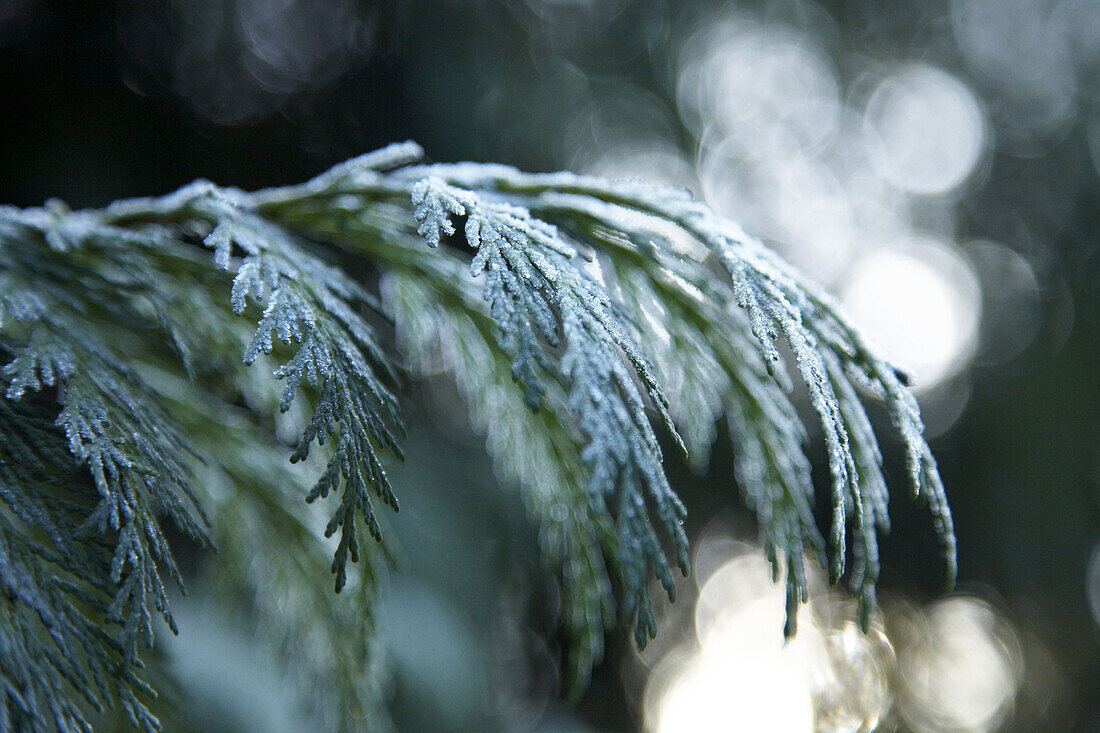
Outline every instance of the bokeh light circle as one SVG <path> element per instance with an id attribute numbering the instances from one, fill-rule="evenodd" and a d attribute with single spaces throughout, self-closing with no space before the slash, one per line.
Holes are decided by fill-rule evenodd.
<path id="1" fill-rule="evenodd" d="M 915 731 L 993 731 L 1010 711 L 1021 679 L 1022 660 L 1019 642 L 1011 626 L 985 602 L 979 599 L 960 596 L 944 600 L 931 607 L 921 624 L 921 640 L 916 641 L 899 654 L 898 660 L 901 683 L 900 709 L 908 725 Z"/>
<path id="2" fill-rule="evenodd" d="M 904 247 L 872 251 L 858 259 L 841 291 L 841 303 L 871 340 L 885 351 L 886 356 L 914 374 L 916 391 L 928 390 L 964 366 L 975 350 L 980 311 L 980 284 L 970 265 L 949 246 L 929 238 L 915 238 Z"/>
<path id="3" fill-rule="evenodd" d="M 975 168 L 986 146 L 987 128 L 983 111 L 975 96 L 967 86 L 950 74 L 926 64 L 912 64 L 883 80 L 869 98 L 865 117 L 870 158 L 878 172 L 895 186 L 912 193 L 924 195 L 946 194 L 959 187 Z"/>
<path id="4" fill-rule="evenodd" d="M 815 712 L 811 674 L 826 656 L 821 634 L 808 608 L 803 612 L 798 637 L 783 641 L 784 588 L 772 580 L 771 569 L 757 549 L 735 555 L 711 573 L 702 586 L 695 611 L 695 626 L 698 642 L 661 661 L 646 688 L 646 727 L 654 733 L 677 731 L 726 731 L 733 725 L 743 730 L 812 731 Z"/>
<path id="5" fill-rule="evenodd" d="M 680 65 L 677 87 L 677 102 L 685 122 L 698 136 L 711 125 L 719 127 L 723 139 L 737 148 L 739 155 L 757 158 L 792 152 L 810 153 L 819 149 L 834 137 L 841 117 L 840 88 L 838 76 L 830 60 L 811 44 L 811 38 L 781 25 L 762 25 L 748 18 L 736 16 L 724 22 L 704 28 L 688 44 Z"/>
<path id="6" fill-rule="evenodd" d="M 865 634 L 852 619 L 827 633 L 825 640 L 828 663 L 820 667 L 815 675 L 815 731 L 822 733 L 874 730 L 888 713 L 894 702 L 890 683 L 895 667 L 895 654 L 889 640 L 879 627 L 871 627 Z"/>

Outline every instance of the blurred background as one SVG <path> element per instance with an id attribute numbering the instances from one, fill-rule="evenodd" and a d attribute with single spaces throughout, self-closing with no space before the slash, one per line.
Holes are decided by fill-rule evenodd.
<path id="1" fill-rule="evenodd" d="M 720 435 L 710 472 L 701 476 L 673 462 L 669 470 L 688 507 L 697 561 L 674 606 L 663 607 L 659 638 L 641 654 L 617 631 L 588 693 L 575 707 L 560 703 L 554 579 L 538 565 L 537 536 L 513 490 L 499 486 L 450 386 L 432 378 L 414 386 L 408 459 L 393 476 L 406 508 L 393 523 L 403 551 L 381 614 L 393 676 L 393 716 L 401 730 L 615 731 L 1100 730 L 1100 256 L 1100 0 L 1038 0 L 705 2 L 701 0 L 133 0 L 128 2 L 1 0 L 0 13 L 0 202 L 28 206 L 58 196 L 75 207 L 104 205 L 117 197 L 165 193 L 198 177 L 248 188 L 298 182 L 349 156 L 398 140 L 416 139 L 434 160 L 493 160 L 535 171 L 565 169 L 684 186 L 770 244 L 836 295 L 856 322 L 898 362 L 911 369 L 955 515 L 961 580 L 948 595 L 929 520 L 901 494 L 891 503 L 895 530 L 883 543 L 882 614 L 868 636 L 857 631 L 846 591 L 819 580 L 795 641 L 782 643 L 783 597 L 772 587 Z M 290 731 L 309 729 L 276 661 L 197 589 L 176 607 L 183 634 L 166 648 L 165 670 L 178 681 L 195 730 Z M 898 487 L 902 471 L 896 444 L 884 437 L 888 471 Z"/>

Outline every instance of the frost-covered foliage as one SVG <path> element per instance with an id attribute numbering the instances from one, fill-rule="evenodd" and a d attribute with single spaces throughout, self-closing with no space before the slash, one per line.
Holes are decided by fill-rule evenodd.
<path id="1" fill-rule="evenodd" d="M 602 655 L 603 631 L 617 620 L 633 624 L 639 645 L 657 631 L 649 597 L 651 577 L 675 594 L 672 564 L 689 571 L 683 507 L 665 476 L 661 443 L 705 467 L 720 418 L 730 423 L 738 485 L 758 516 L 766 553 L 788 588 L 788 633 L 806 593 L 805 557 L 829 565 L 834 582 L 847 573 L 866 622 L 874 607 L 878 533 L 888 527 L 882 457 L 858 390 L 882 399 L 905 447 L 911 493 L 928 501 L 953 576 L 954 540 L 944 493 L 906 379 L 861 339 L 828 297 L 790 271 L 769 250 L 680 191 L 563 174 L 533 175 L 490 164 L 416 165 L 420 149 L 408 142 L 351 160 L 302 185 L 249 193 L 198 182 L 166 197 L 119 202 L 103 210 L 71 212 L 57 202 L 35 210 L 0 209 L 0 338 L 7 392 L 0 404 L 0 650 L 0 730 L 89 730 L 88 712 L 121 707 L 135 726 L 156 729 L 139 651 L 152 643 L 155 614 L 172 624 L 164 578 L 182 584 L 163 529 L 168 525 L 220 550 L 211 576 L 228 599 L 258 616 L 271 639 L 287 652 L 332 729 L 356 729 L 367 716 L 384 725 L 381 670 L 370 612 L 385 558 L 378 502 L 398 508 L 384 465 L 399 457 L 401 381 L 442 367 L 457 384 L 505 482 L 520 486 L 550 566 L 562 580 L 564 633 L 573 641 L 566 678 L 577 693 Z M 792 401 L 792 374 L 803 381 L 829 457 L 832 516 L 827 542 L 816 525 L 806 430 Z M 272 438 L 278 414 L 298 414 L 301 431 L 288 466 Z M 299 502 L 329 498 L 320 526 Z M 340 599 L 325 593 L 330 566 Z M 339 535 L 331 556 L 320 536 Z"/>

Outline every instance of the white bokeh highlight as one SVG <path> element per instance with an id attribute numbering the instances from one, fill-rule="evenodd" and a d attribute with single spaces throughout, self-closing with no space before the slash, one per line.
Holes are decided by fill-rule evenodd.
<path id="1" fill-rule="evenodd" d="M 1011 711 L 1022 676 L 1022 653 L 1014 629 L 983 600 L 962 596 L 945 599 L 933 605 L 926 614 L 916 620 L 917 636 L 898 655 L 900 685 L 899 706 L 910 727 L 919 733 L 931 733 L 939 731 L 995 731 Z"/>
<path id="2" fill-rule="evenodd" d="M 927 64 L 915 63 L 882 80 L 869 98 L 866 113 L 866 138 L 872 163 L 883 178 L 907 192 L 922 195 L 944 195 L 960 187 L 976 167 L 984 150 L 988 126 L 978 100 L 968 87 L 952 75 Z"/>
<path id="3" fill-rule="evenodd" d="M 721 138 L 736 146 L 740 155 L 751 158 L 795 153 L 808 154 L 825 146 L 836 133 L 842 110 L 838 75 L 829 59 L 793 30 L 784 26 L 760 24 L 746 16 L 733 16 L 722 22 L 702 28 L 684 47 L 676 89 L 678 107 L 685 122 L 700 138 L 708 127 L 716 125 Z"/>
<path id="4" fill-rule="evenodd" d="M 646 724 L 651 733 L 698 732 L 741 730 L 812 731 L 814 716 L 813 682 L 815 670 L 826 656 L 821 634 L 807 615 L 797 637 L 785 643 L 782 632 L 784 589 L 771 581 L 770 570 L 760 551 L 751 551 L 728 558 L 702 585 L 695 611 L 695 627 L 698 643 L 670 655 L 657 668 L 646 689 Z"/>
<path id="5" fill-rule="evenodd" d="M 644 723 L 648 733 L 731 731 L 772 731 L 778 733 L 825 733 L 895 729 L 919 731 L 994 731 L 1011 713 L 1023 679 L 1023 646 L 1012 623 L 986 601 L 974 596 L 951 595 L 922 609 L 890 604 L 878 611 L 865 633 L 856 622 L 854 604 L 842 589 L 828 587 L 820 573 L 811 568 L 811 602 L 800 609 L 798 635 L 783 641 L 784 587 L 775 583 L 761 549 L 709 532 L 697 546 L 698 591 L 691 625 L 694 635 L 681 634 L 682 641 L 655 654 L 641 653 L 642 663 L 649 667 L 643 695 Z"/>
<path id="6" fill-rule="evenodd" d="M 929 238 L 913 238 L 903 247 L 871 251 L 856 262 L 840 292 L 841 303 L 857 324 L 893 361 L 912 373 L 917 392 L 926 391 L 960 370 L 976 349 L 981 304 L 979 282 L 969 264 L 948 245 Z"/>

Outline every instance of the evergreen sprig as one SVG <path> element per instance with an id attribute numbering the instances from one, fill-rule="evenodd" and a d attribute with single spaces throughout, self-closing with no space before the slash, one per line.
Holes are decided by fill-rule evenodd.
<path id="1" fill-rule="evenodd" d="M 455 381 L 504 481 L 518 485 L 563 587 L 562 624 L 572 643 L 566 679 L 577 694 L 602 655 L 603 633 L 616 619 L 633 623 L 639 645 L 656 632 L 649 587 L 654 575 L 672 597 L 676 587 L 666 550 L 686 574 L 685 511 L 665 476 L 660 435 L 701 469 L 724 416 L 734 440 L 736 480 L 759 519 L 766 554 L 787 585 L 789 634 L 807 590 L 805 556 L 829 566 L 834 583 L 847 572 L 866 624 L 874 609 L 878 533 L 888 529 L 881 451 L 857 390 L 881 398 L 905 446 L 911 492 L 927 500 L 954 576 L 954 538 L 944 493 L 906 378 L 868 345 L 830 299 L 745 233 L 681 191 L 565 174 L 532 175 L 492 164 L 419 165 L 420 149 L 406 142 L 344 163 L 303 185 L 249 193 L 200 181 L 165 197 L 118 202 L 102 210 L 72 212 L 56 202 L 39 209 L 0 209 L 0 346 L 5 356 L 6 399 L 0 401 L 0 578 L 2 723 L 24 730 L 88 730 L 86 711 L 120 706 L 137 726 L 156 728 L 138 649 L 151 643 L 154 612 L 171 621 L 162 575 L 181 581 L 161 525 L 168 521 L 197 541 L 221 548 L 213 578 L 227 596 L 263 619 L 271 640 L 298 660 L 303 683 L 329 691 L 313 700 L 335 729 L 352 729 L 364 715 L 382 716 L 382 673 L 369 612 L 385 562 L 379 544 L 383 528 L 373 501 L 398 508 L 384 465 L 399 454 L 401 377 L 443 368 Z M 806 429 L 793 402 L 789 370 L 804 383 L 828 456 L 832 513 L 827 543 L 816 523 Z M 328 552 L 298 500 L 311 500 L 337 495 L 320 534 L 340 536 Z M 273 429 L 299 420 L 291 459 L 308 468 L 278 467 Z M 355 602 L 326 598 L 316 585 L 326 563 Z M 262 364 L 283 387 L 272 386 L 252 365 Z M 846 564 L 849 526 L 854 563 Z"/>

